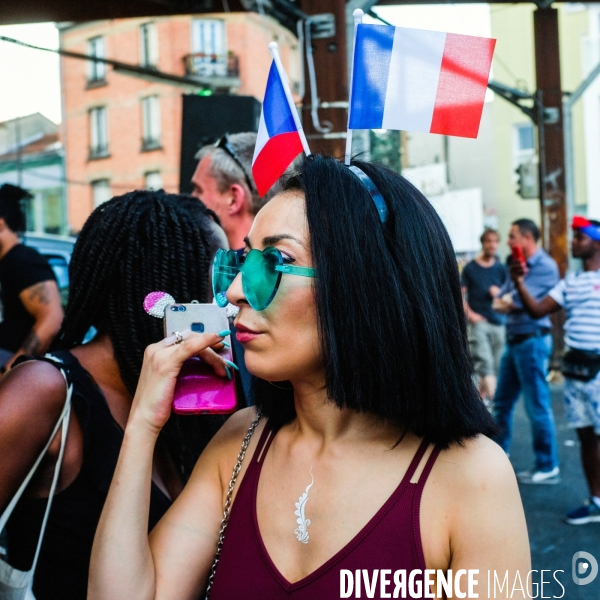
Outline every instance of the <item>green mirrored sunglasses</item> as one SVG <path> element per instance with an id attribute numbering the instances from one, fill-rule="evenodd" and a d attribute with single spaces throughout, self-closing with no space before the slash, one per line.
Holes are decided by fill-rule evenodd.
<path id="1" fill-rule="evenodd" d="M 242 286 L 245 297 L 252 308 L 258 311 L 264 310 L 272 301 L 276 294 L 283 274 L 289 274 L 307 277 L 315 277 L 316 273 L 314 268 L 290 265 L 285 263 L 282 254 L 275 247 L 268 247 L 261 251 L 256 249 L 250 250 L 247 254 L 240 256 L 234 251 L 218 250 L 213 260 L 212 283 L 215 300 L 219 307 L 227 306 L 228 301 L 226 295 L 227 291 L 238 273 L 242 272 Z"/>

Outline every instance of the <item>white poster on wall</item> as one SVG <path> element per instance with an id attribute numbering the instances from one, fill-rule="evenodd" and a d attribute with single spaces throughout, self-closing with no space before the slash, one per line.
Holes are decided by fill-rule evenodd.
<path id="1" fill-rule="evenodd" d="M 406 168 L 402 169 L 402 175 L 426 196 L 438 196 L 446 193 L 448 188 L 447 179 L 447 168 L 446 163 L 440 162 L 421 166 Z"/>
<path id="2" fill-rule="evenodd" d="M 484 229 L 484 220 L 482 192 L 480 188 L 473 188 L 453 191 L 437 196 L 432 196 L 428 198 L 438 213 L 448 231 L 456 252 L 471 252 L 478 251 L 481 247 L 479 239 Z"/>

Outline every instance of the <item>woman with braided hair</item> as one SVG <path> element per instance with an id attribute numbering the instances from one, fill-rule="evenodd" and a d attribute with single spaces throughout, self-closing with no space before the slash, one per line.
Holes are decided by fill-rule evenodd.
<path id="1" fill-rule="evenodd" d="M 211 301 L 209 275 L 211 260 L 217 249 L 228 243 L 213 214 L 197 199 L 160 192 L 135 191 L 102 204 L 90 216 L 79 235 L 69 268 L 71 286 L 64 320 L 47 359 L 24 361 L 11 370 L 0 383 L 0 514 L 30 470 L 52 432 L 65 403 L 65 383 L 56 363 L 66 371 L 68 382 L 73 384 L 72 409 L 65 451 L 57 487 L 36 570 L 33 590 L 37 600 L 66 598 L 76 600 L 86 598 L 88 567 L 93 538 L 116 463 L 143 360 L 145 347 L 163 338 L 162 321 L 144 313 L 144 297 L 152 291 L 166 291 L 180 302 Z M 148 527 L 150 531 L 180 492 L 203 445 L 207 443 L 215 421 L 185 417 L 181 423 L 173 417 L 155 451 Z M 55 438 L 7 525 L 7 555 L 11 566 L 24 571 L 31 566 L 60 445 L 60 435 Z M 98 333 L 85 345 L 84 339 L 92 326 Z M 214 368 L 219 375 L 227 376 L 221 361 Z M 193 446 L 186 442 L 186 434 L 193 433 Z"/>

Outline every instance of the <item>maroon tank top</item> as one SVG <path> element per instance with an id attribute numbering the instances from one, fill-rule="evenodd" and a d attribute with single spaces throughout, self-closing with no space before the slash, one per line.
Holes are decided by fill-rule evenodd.
<path id="1" fill-rule="evenodd" d="M 265 547 L 258 526 L 256 507 L 257 490 L 262 465 L 274 436 L 267 422 L 232 507 L 219 562 L 209 600 L 285 600 L 307 600 L 340 598 L 340 570 L 367 570 L 369 585 L 373 582 L 373 570 L 390 569 L 392 574 L 386 577 L 390 582 L 383 592 L 392 595 L 394 590 L 393 575 L 396 570 L 406 570 L 407 594 L 409 573 L 413 570 L 426 570 L 420 532 L 420 500 L 424 486 L 440 450 L 437 446 L 431 454 L 417 483 L 410 482 L 428 446 L 428 442 L 422 442 L 400 484 L 384 504 L 356 536 L 331 558 L 309 575 L 294 583 L 288 582 L 273 563 Z M 355 596 L 355 589 L 350 597 L 380 598 L 381 586 L 378 578 L 375 587 L 375 595 L 369 595 L 361 581 L 361 596 Z M 422 582 L 422 575 L 414 578 Z"/>

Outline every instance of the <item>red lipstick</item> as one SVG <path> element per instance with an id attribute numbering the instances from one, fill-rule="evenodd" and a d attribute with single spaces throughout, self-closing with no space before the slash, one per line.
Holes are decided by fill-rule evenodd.
<path id="1" fill-rule="evenodd" d="M 247 343 L 258 337 L 260 333 L 252 330 L 247 327 L 243 326 L 244 325 L 234 323 L 236 330 L 237 330 L 235 335 L 237 340 L 242 344 Z"/>

